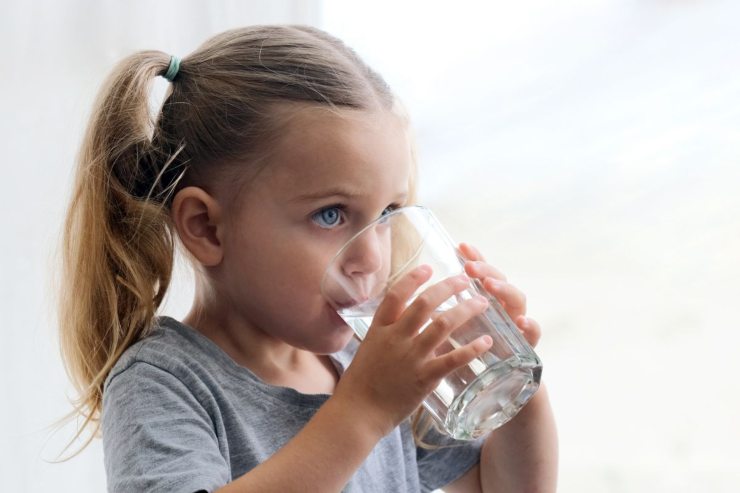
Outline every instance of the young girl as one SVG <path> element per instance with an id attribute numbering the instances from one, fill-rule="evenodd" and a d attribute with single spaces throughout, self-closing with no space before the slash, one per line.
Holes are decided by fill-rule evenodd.
<path id="1" fill-rule="evenodd" d="M 557 453 L 555 429 L 544 388 L 513 421 L 478 442 L 451 443 L 432 430 L 423 439 L 441 446 L 424 447 L 416 445 L 410 417 L 443 376 L 487 350 L 491 340 L 482 339 L 440 356 L 434 350 L 450 332 L 485 308 L 473 298 L 438 318 L 423 333 L 418 330 L 436 307 L 463 287 L 455 278 L 430 287 L 408 307 L 406 301 L 431 275 L 421 266 L 399 281 L 383 300 L 362 345 L 321 296 L 319 282 L 330 259 L 347 239 L 378 216 L 414 202 L 414 159 L 406 118 L 385 82 L 340 41 L 312 27 L 264 26 L 233 30 L 216 36 L 182 61 L 158 51 L 139 52 L 120 62 L 100 94 L 80 154 L 76 182 L 65 228 L 65 284 L 61 315 L 61 335 L 66 363 L 81 395 L 77 409 L 85 418 L 84 428 L 102 432 L 109 491 L 336 492 L 487 491 L 555 491 Z M 461 245 L 467 272 L 500 299 L 532 345 L 539 339 L 539 325 L 525 316 L 525 298 L 471 246 Z M 179 242 L 196 270 L 196 290 L 191 312 L 181 321 L 155 315 L 170 282 L 175 245 Z M 156 75 L 167 78 L 172 85 L 154 124 L 149 116 L 149 89 Z"/>

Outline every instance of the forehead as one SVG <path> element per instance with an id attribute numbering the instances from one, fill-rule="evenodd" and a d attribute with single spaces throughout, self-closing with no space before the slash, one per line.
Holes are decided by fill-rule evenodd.
<path id="1" fill-rule="evenodd" d="M 390 111 L 378 110 L 331 110 L 318 107 L 306 107 L 292 113 L 283 126 L 281 134 L 270 154 L 270 158 L 261 178 L 277 193 L 288 199 L 304 195 L 320 194 L 329 189 L 335 188 L 346 189 L 357 194 L 394 195 L 406 193 L 412 171 L 411 145 L 407 125 L 403 118 Z"/>

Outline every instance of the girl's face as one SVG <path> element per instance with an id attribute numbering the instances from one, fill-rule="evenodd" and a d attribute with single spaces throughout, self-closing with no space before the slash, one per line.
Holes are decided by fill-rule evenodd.
<path id="1" fill-rule="evenodd" d="M 363 227 L 381 215 L 406 204 L 412 170 L 411 150 L 406 125 L 400 117 L 389 111 L 328 110 L 309 107 L 292 117 L 263 170 L 245 187 L 228 216 L 223 241 L 224 257 L 219 269 L 224 285 L 222 289 L 242 326 L 248 326 L 296 347 L 320 354 L 335 352 L 343 348 L 352 336 L 351 332 L 322 296 L 320 286 L 324 272 L 329 262 L 342 245 Z"/>

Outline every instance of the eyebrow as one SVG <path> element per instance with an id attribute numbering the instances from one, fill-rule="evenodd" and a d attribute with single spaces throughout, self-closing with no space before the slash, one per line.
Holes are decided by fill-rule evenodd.
<path id="1" fill-rule="evenodd" d="M 361 195 L 361 192 L 350 189 L 338 187 L 333 188 L 328 188 L 299 195 L 292 199 L 292 201 L 299 202 L 311 201 L 334 196 L 339 196 L 348 198 L 352 198 Z"/>
<path id="2" fill-rule="evenodd" d="M 299 195 L 290 200 L 293 202 L 306 202 L 318 200 L 330 197 L 340 197 L 350 199 L 363 195 L 363 191 L 339 187 L 324 189 Z M 395 196 L 400 200 L 406 200 L 408 195 L 406 191 L 401 191 Z"/>

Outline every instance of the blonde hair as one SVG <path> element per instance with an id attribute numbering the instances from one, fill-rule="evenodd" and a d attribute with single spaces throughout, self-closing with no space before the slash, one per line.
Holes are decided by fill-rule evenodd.
<path id="1" fill-rule="evenodd" d="M 82 421 L 73 442 L 87 429 L 91 434 L 80 450 L 98 435 L 104 383 L 113 365 L 127 348 L 147 334 L 171 280 L 176 238 L 169 214 L 169 200 L 184 183 L 206 186 L 212 178 L 231 168 L 243 173 L 276 137 L 275 104 L 300 103 L 355 109 L 393 108 L 397 102 L 387 84 L 341 41 L 319 30 L 302 26 L 254 26 L 231 30 L 215 36 L 182 60 L 157 117 L 150 115 L 149 100 L 153 80 L 167 71 L 171 56 L 159 51 L 142 51 L 125 58 L 114 69 L 99 93 L 78 157 L 74 187 L 63 232 L 59 322 L 62 354 L 68 372 L 78 394 L 74 412 Z"/>

